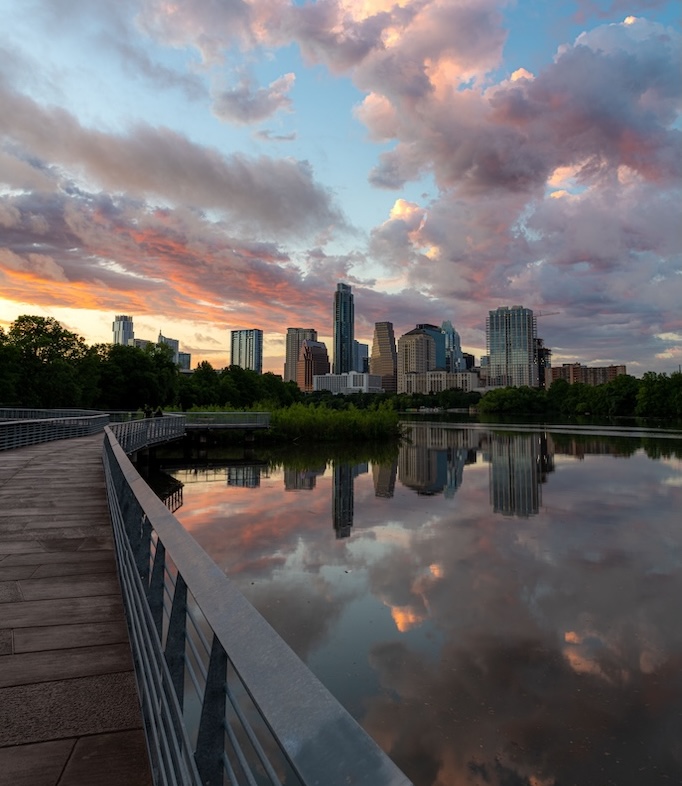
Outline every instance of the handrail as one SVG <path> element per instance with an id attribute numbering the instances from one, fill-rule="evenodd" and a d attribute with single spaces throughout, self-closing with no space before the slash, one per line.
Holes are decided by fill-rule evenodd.
<path id="1" fill-rule="evenodd" d="M 332 696 L 209 557 L 138 475 L 115 436 L 119 426 L 105 428 L 104 453 L 105 475 L 119 563 L 153 772 L 157 784 L 185 783 L 194 784 L 222 783 L 226 775 L 229 783 L 342 786 L 411 786 L 407 778 Z"/>
<path id="2" fill-rule="evenodd" d="M 23 410 L 5 410 L 0 410 L 0 419 L 8 412 L 9 418 L 5 420 L 0 420 L 0 451 L 13 449 L 55 440 L 66 439 L 89 435 L 99 432 L 108 424 L 109 418 L 106 413 L 78 410 L 67 411 Z M 51 412 L 49 417 L 36 417 L 36 414 Z M 22 415 L 21 412 L 30 414 Z"/>
<path id="3" fill-rule="evenodd" d="M 126 453 L 130 454 L 147 447 L 180 438 L 185 434 L 185 419 L 183 415 L 168 414 L 161 417 L 144 418 L 110 424 L 118 442 Z"/>

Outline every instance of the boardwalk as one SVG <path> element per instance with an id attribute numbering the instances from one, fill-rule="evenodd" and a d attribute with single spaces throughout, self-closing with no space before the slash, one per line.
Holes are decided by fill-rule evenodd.
<path id="1" fill-rule="evenodd" d="M 151 782 L 114 555 L 101 461 L 102 435 L 55 442 L 0 453 L 0 786 L 148 786 Z"/>

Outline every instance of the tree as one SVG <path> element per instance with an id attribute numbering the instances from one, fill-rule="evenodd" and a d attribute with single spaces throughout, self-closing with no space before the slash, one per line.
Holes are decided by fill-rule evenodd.
<path id="1" fill-rule="evenodd" d="M 6 358 L 12 365 L 4 387 L 22 406 L 40 408 L 76 407 L 83 406 L 83 388 L 79 365 L 87 353 L 87 347 L 83 339 L 74 333 L 65 329 L 55 318 L 23 315 L 14 321 L 2 341 Z"/>

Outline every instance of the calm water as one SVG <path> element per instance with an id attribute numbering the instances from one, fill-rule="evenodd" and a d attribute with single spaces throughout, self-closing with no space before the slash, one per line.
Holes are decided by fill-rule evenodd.
<path id="1" fill-rule="evenodd" d="M 319 678 L 418 786 L 644 786 L 682 783 L 682 445 L 681 441 L 530 432 L 420 425 L 413 429 L 413 442 L 394 455 L 316 456 L 302 452 L 275 460 L 261 456 L 226 466 L 210 455 L 189 469 L 162 458 L 163 470 L 184 485 L 177 517 Z"/>

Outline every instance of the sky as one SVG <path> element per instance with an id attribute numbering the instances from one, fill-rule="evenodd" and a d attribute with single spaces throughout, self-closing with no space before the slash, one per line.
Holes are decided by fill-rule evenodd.
<path id="1" fill-rule="evenodd" d="M 682 165 L 680 5 L 674 0 L 323 0 L 312 2 L 269 0 L 0 0 L 0 328 L 25 313 L 53 317 L 91 344 L 111 341 L 114 314 L 132 314 L 137 338 L 173 337 L 196 362 L 228 365 L 230 330 L 256 327 L 264 330 L 264 371 L 283 372 L 286 327 L 312 327 L 331 352 L 333 294 L 338 281 L 353 286 L 356 339 L 371 345 L 375 321 L 391 320 L 397 337 L 423 322 L 452 321 L 467 353 L 485 354 L 485 316 L 500 306 L 523 305 L 539 313 L 538 332 L 552 352 L 552 363 L 625 364 L 629 374 L 677 371 L 682 361 Z"/>

